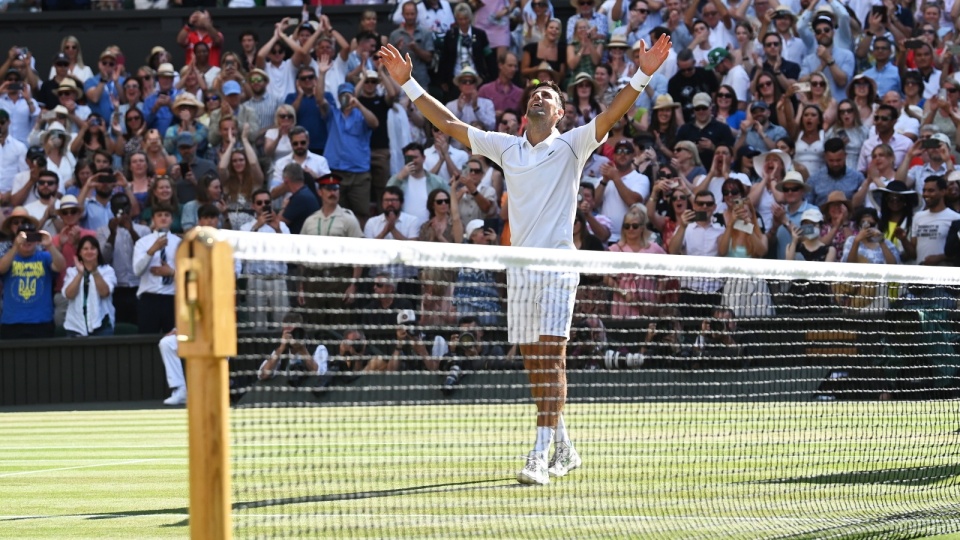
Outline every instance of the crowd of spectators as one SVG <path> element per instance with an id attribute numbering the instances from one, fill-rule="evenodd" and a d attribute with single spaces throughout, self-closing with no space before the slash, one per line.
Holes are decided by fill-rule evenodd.
<path id="1" fill-rule="evenodd" d="M 575 15 L 559 21 L 550 0 L 428 1 L 397 3 L 388 35 L 378 33 L 377 13 L 365 11 L 354 35 L 343 36 L 320 11 L 278 21 L 269 36 L 243 31 L 237 44 L 226 43 L 208 12 L 196 10 L 174 38 L 187 60 L 177 67 L 170 52 L 158 44 L 142 66 L 133 65 L 116 45 L 83 57 L 79 40 L 66 35 L 55 58 L 34 58 L 26 47 L 12 46 L 0 66 L 0 204 L 3 212 L 0 276 L 4 283 L 0 338 L 50 337 L 59 330 L 78 336 L 111 334 L 121 323 L 157 335 L 172 330 L 175 250 L 183 233 L 198 224 L 266 234 L 324 235 L 418 241 L 510 245 L 508 197 L 500 168 L 434 129 L 418 112 L 379 63 L 378 47 L 389 41 L 414 60 L 413 76 L 463 121 L 483 129 L 522 135 L 527 95 L 534 81 L 553 80 L 567 92 L 560 132 L 591 122 L 638 69 L 633 61 L 641 45 L 669 33 L 674 45 L 670 58 L 584 167 L 572 244 L 577 249 L 628 253 L 788 259 L 878 264 L 956 265 L 960 258 L 960 172 L 955 167 L 960 119 L 959 3 L 792 1 L 747 0 L 729 5 L 721 0 L 574 0 Z M 304 307 L 303 324 L 318 327 L 338 322 L 334 311 L 345 304 L 358 306 L 357 331 L 382 344 L 397 339 L 397 315 L 408 312 L 424 327 L 497 326 L 505 321 L 503 275 L 479 269 L 362 268 L 249 262 L 242 269 L 241 303 L 253 328 L 280 324 L 289 307 Z M 609 324 L 671 317 L 673 305 L 696 306 L 693 318 L 765 317 L 784 307 L 780 297 L 802 305 L 809 289 L 794 283 L 791 294 L 762 280 L 583 275 L 577 310 L 581 333 Z M 402 368 L 406 345 L 387 350 L 369 370 Z M 464 345 L 438 333 L 430 355 L 439 359 Z M 842 293 L 832 303 L 844 307 Z"/>

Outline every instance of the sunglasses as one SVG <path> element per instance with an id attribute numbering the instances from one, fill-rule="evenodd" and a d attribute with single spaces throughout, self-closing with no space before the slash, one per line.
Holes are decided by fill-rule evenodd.
<path id="1" fill-rule="evenodd" d="M 712 201 L 696 201 L 693 203 L 697 206 L 702 207 L 709 207 L 714 205 L 715 203 Z"/>
<path id="2" fill-rule="evenodd" d="M 130 84 L 124 86 L 124 89 L 134 89 L 139 90 L 140 88 L 141 87 L 137 84 Z"/>
<path id="3" fill-rule="evenodd" d="M 136 115 L 134 115 L 126 117 L 127 122 L 134 121 L 141 121 L 143 120 L 142 116 Z"/>
<path id="4" fill-rule="evenodd" d="M 215 95 L 210 95 L 212 96 L 207 96 L 205 97 L 205 101 L 218 101 L 219 99 L 219 97 Z"/>
<path id="5" fill-rule="evenodd" d="M 892 118 L 890 116 L 876 115 L 874 117 L 874 122 L 886 122 L 891 121 Z"/>
<path id="6" fill-rule="evenodd" d="M 784 187 L 783 186 L 782 191 L 786 193 L 792 193 L 801 191 L 804 188 L 796 186 L 794 187 Z"/>
<path id="7" fill-rule="evenodd" d="M 547 7 L 548 4 L 545 2 L 534 2 L 531 4 L 534 8 L 541 7 Z"/>
<path id="8" fill-rule="evenodd" d="M 58 67 L 69 67 L 69 63 L 67 62 L 57 62 L 55 65 Z"/>
<path id="9" fill-rule="evenodd" d="M 758 83 L 758 87 L 761 88 L 772 86 L 774 84 L 770 81 L 764 81 L 766 82 Z"/>
<path id="10" fill-rule="evenodd" d="M 370 78 L 372 79 L 367 79 L 363 82 L 366 84 L 372 84 L 374 85 L 379 83 L 379 80 L 374 78 Z"/>
<path id="11" fill-rule="evenodd" d="M 58 184 L 58 182 L 56 181 L 44 181 L 40 180 L 36 182 L 38 185 L 45 186 L 54 186 Z"/>
<path id="12" fill-rule="evenodd" d="M 474 85 L 476 84 L 476 80 L 474 79 L 461 79 L 460 84 L 467 85 Z"/>
<path id="13" fill-rule="evenodd" d="M 153 78 L 153 76 L 148 74 L 143 74 L 145 75 L 140 75 L 140 78 L 146 81 L 152 80 Z"/>
<path id="14" fill-rule="evenodd" d="M 764 44 L 765 47 L 778 47 L 780 46 L 780 42 L 769 42 Z"/>
<path id="15" fill-rule="evenodd" d="M 25 220 L 17 218 L 11 218 L 13 219 L 9 219 L 10 226 L 13 227 L 17 227 L 25 223 Z"/>
<path id="16" fill-rule="evenodd" d="M 632 154 L 633 152 L 631 149 L 627 148 L 620 148 L 615 151 L 616 154 L 625 155 Z"/>
<path id="17" fill-rule="evenodd" d="M 686 201 L 690 198 L 688 196 L 684 195 L 680 196 L 678 196 L 673 198 L 672 201 L 675 202 Z"/>
<path id="18" fill-rule="evenodd" d="M 298 80 L 303 81 L 308 81 L 315 80 L 317 76 L 311 75 L 307 76 L 298 77 Z"/>
<path id="19" fill-rule="evenodd" d="M 445 205 L 450 203 L 450 200 L 448 199 L 435 199 L 434 203 L 437 205 Z"/>
<path id="20" fill-rule="evenodd" d="M 63 215 L 74 215 L 79 214 L 79 209 L 75 208 L 70 208 L 66 209 L 61 209 L 60 212 Z"/>
<path id="21" fill-rule="evenodd" d="M 960 92 L 960 89 L 956 88 L 946 88 L 947 92 L 951 93 L 955 93 Z"/>
<path id="22" fill-rule="evenodd" d="M 294 116 L 290 114 L 279 114 L 278 117 L 279 119 L 283 119 L 290 120 L 294 118 Z"/>
<path id="23" fill-rule="evenodd" d="M 622 227 L 626 230 L 636 229 L 640 229 L 641 225 L 638 223 L 624 223 Z"/>
<path id="24" fill-rule="evenodd" d="M 579 3 L 580 6 L 586 6 L 593 5 L 595 1 L 591 0 L 581 0 Z"/>
<path id="25" fill-rule="evenodd" d="M 58 97 L 68 96 L 72 97 L 74 95 L 73 92 L 69 91 L 65 91 L 63 92 L 59 92 L 57 93 Z"/>
<path id="26" fill-rule="evenodd" d="M 704 111 L 709 109 L 709 107 L 707 106 L 701 106 L 703 105 L 694 107 L 694 111 Z"/>
<path id="27" fill-rule="evenodd" d="M 650 10 L 646 9 L 636 9 L 632 11 L 634 11 L 643 14 L 648 14 Z"/>
<path id="28" fill-rule="evenodd" d="M 306 142 L 308 141 L 291 141 L 291 146 L 296 147 L 306 147 L 308 143 Z"/>
<path id="29" fill-rule="evenodd" d="M 719 93 L 715 96 L 719 99 L 724 98 L 732 99 L 733 97 L 733 95 L 729 93 Z"/>
<path id="30" fill-rule="evenodd" d="M 100 63 L 106 67 L 115 67 L 115 62 L 102 62 Z"/>
<path id="31" fill-rule="evenodd" d="M 936 35 L 936 30 L 930 29 L 924 29 L 922 32 L 925 34 Z"/>
<path id="32" fill-rule="evenodd" d="M 816 35 L 820 35 L 830 33 L 832 32 L 832 28 L 820 28 L 814 31 Z"/>
<path id="33" fill-rule="evenodd" d="M 269 205 L 271 201 L 269 200 L 262 199 L 260 200 L 254 201 L 254 206 L 262 206 Z"/>
<path id="34" fill-rule="evenodd" d="M 472 174 L 480 174 L 484 171 L 482 169 L 476 168 L 469 168 L 468 171 Z"/>
<path id="35" fill-rule="evenodd" d="M 251 83 L 258 83 L 263 82 L 266 80 L 262 77 L 251 77 L 250 80 Z"/>
<path id="36" fill-rule="evenodd" d="M 851 108 L 846 108 L 842 109 L 838 109 L 839 114 L 852 114 L 856 111 L 855 110 Z"/>
<path id="37" fill-rule="evenodd" d="M 738 190 L 722 190 L 722 196 L 740 195 L 740 191 Z"/>

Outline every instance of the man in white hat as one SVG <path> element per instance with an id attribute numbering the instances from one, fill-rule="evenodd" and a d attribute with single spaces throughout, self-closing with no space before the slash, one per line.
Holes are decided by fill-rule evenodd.
<path id="1" fill-rule="evenodd" d="M 174 87 L 175 71 L 172 64 L 164 63 L 157 68 L 157 92 L 145 98 L 143 106 L 143 111 L 148 128 L 157 129 L 161 134 L 165 134 L 170 126 L 175 120 L 175 115 L 172 109 L 176 96 L 181 92 Z"/>
<path id="2" fill-rule="evenodd" d="M 55 319 L 56 325 L 61 325 L 66 317 L 67 301 L 61 292 L 63 286 L 66 268 L 73 267 L 78 255 L 78 248 L 80 239 L 86 236 L 96 237 L 96 231 L 82 228 L 80 224 L 83 209 L 74 195 L 66 195 L 60 199 L 58 213 L 62 226 L 59 233 L 52 238 L 53 245 L 60 250 L 65 262 L 65 266 L 63 270 L 56 278 L 54 287 Z"/>
<path id="3" fill-rule="evenodd" d="M 936 133 L 930 137 L 914 142 L 903 161 L 897 169 L 896 179 L 902 181 L 910 188 L 918 188 L 923 185 L 925 179 L 931 176 L 947 176 L 956 169 L 951 158 L 952 147 L 949 137 L 942 133 Z M 924 164 L 911 166 L 911 162 L 919 156 L 923 156 Z"/>
<path id="4" fill-rule="evenodd" d="M 92 77 L 84 82 L 84 94 L 87 98 L 87 102 L 93 112 L 98 114 L 108 122 L 111 120 L 114 111 L 113 100 L 120 100 L 120 90 L 125 80 L 121 73 L 121 66 L 117 65 L 116 53 L 110 49 L 106 49 L 101 53 L 99 61 L 99 74 Z"/>
<path id="5" fill-rule="evenodd" d="M 618 93 L 610 107 L 585 125 L 562 134 L 555 128 L 566 113 L 565 96 L 554 82 L 542 82 L 532 89 L 526 111 L 528 125 L 523 137 L 482 131 L 463 122 L 441 103 L 428 95 L 411 76 L 412 62 L 390 44 L 381 48 L 381 59 L 390 74 L 429 122 L 458 141 L 502 168 L 507 187 L 512 246 L 573 250 L 573 225 L 577 206 L 576 195 L 581 173 L 588 157 L 607 137 L 610 130 L 632 106 L 651 78 L 667 58 L 671 43 L 665 35 L 649 51 L 645 48 L 638 56 L 638 70 L 627 86 Z M 536 440 L 524 466 L 517 476 L 519 483 L 543 485 L 550 482 L 550 473 L 559 478 L 582 464 L 573 446 L 563 419 L 566 388 L 564 361 L 579 278 L 578 274 L 565 272 L 536 272 L 521 268 L 508 269 L 508 331 L 510 341 L 519 344 L 537 404 Z M 547 457 L 552 443 L 556 449 L 548 466 Z M 549 301 L 538 302 L 541 297 Z"/>
<path id="6" fill-rule="evenodd" d="M 817 208 L 806 200 L 808 186 L 799 172 L 792 170 L 787 172 L 782 182 L 778 183 L 774 188 L 783 194 L 783 205 L 773 205 L 773 225 L 767 229 L 768 240 L 776 239 L 777 245 L 777 258 L 783 260 L 786 255 L 786 249 L 793 238 L 788 223 L 796 227 L 800 227 L 803 213 L 807 210 Z"/>
<path id="7" fill-rule="evenodd" d="M 476 125 L 486 130 L 491 130 L 495 128 L 496 114 L 494 103 L 490 99 L 479 97 L 478 88 L 482 81 L 476 71 L 469 67 L 465 67 L 453 81 L 459 90 L 459 97 L 447 103 L 446 107 L 461 121 L 467 124 Z"/>

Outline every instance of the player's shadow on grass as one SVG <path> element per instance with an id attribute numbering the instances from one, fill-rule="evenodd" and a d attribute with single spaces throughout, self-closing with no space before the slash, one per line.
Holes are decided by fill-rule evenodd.
<path id="1" fill-rule="evenodd" d="M 160 515 L 178 515 L 189 514 L 189 508 L 185 507 L 157 509 L 130 511 L 112 512 L 100 514 L 66 514 L 50 515 L 28 516 L 0 519 L 0 522 L 7 521 L 20 521 L 46 519 L 58 519 L 70 517 L 84 518 L 90 520 L 101 520 Z M 189 522 L 188 518 L 179 522 L 163 525 L 160 527 L 178 527 L 187 526 Z"/>
<path id="2" fill-rule="evenodd" d="M 821 475 L 765 480 L 757 483 L 782 483 L 789 484 L 793 483 L 808 484 L 890 484 L 914 486 L 919 486 L 932 484 L 960 476 L 960 464 L 949 465 L 860 471 L 845 472 Z"/>
<path id="3" fill-rule="evenodd" d="M 402 496 L 414 494 L 433 493 L 440 493 L 481 489 L 496 487 L 523 487 L 513 478 L 497 478 L 492 479 L 462 482 L 457 482 L 407 487 L 385 490 L 367 491 L 274 499 L 269 499 L 260 501 L 238 502 L 233 504 L 234 511 L 286 505 L 292 504 L 313 503 L 335 502 L 373 498 Z M 513 482 L 509 485 L 485 486 L 489 484 L 502 483 L 504 482 Z"/>

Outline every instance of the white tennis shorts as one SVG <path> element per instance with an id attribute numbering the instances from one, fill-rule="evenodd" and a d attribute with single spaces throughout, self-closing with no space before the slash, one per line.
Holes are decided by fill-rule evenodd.
<path id="1" fill-rule="evenodd" d="M 542 335 L 569 338 L 572 317 L 580 275 L 575 272 L 536 271 L 514 268 L 507 270 L 508 338 L 511 343 L 522 344 L 536 343 Z"/>

